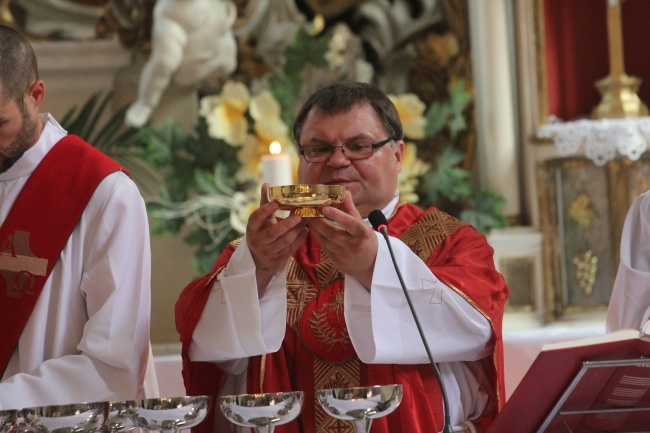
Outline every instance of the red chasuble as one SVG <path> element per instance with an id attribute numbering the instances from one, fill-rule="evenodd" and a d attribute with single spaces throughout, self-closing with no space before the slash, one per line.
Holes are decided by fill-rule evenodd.
<path id="1" fill-rule="evenodd" d="M 364 364 L 358 359 L 349 337 L 343 313 L 344 277 L 321 250 L 315 238 L 311 234 L 289 262 L 287 277 L 287 331 L 281 349 L 275 353 L 250 358 L 248 370 L 248 393 L 300 390 L 305 391 L 305 403 L 302 413 L 296 421 L 276 428 L 277 433 L 353 432 L 352 424 L 328 417 L 315 401 L 314 394 L 317 389 L 401 383 L 404 387 L 404 398 L 398 410 L 387 416 L 373 421 L 372 433 L 406 432 L 415 433 L 438 431 L 443 427 L 442 399 L 430 365 L 396 365 Z M 495 349 L 493 356 L 476 362 L 492 385 L 494 406 L 480 423 L 485 430 L 505 401 L 503 365 L 502 326 L 503 309 L 509 292 L 502 277 L 493 267 L 493 251 L 483 236 L 470 226 L 436 209 L 425 212 L 413 205 L 401 204 L 389 220 L 391 235 L 398 237 L 426 263 L 435 275 L 463 297 L 489 321 L 492 327 Z M 176 305 L 176 322 L 183 346 L 183 374 L 187 391 L 191 395 L 217 395 L 224 373 L 211 363 L 189 361 L 188 353 L 192 335 L 208 297 L 214 278 L 226 265 L 236 246 L 231 243 L 217 261 L 211 274 L 193 282 L 184 289 Z M 212 425 L 207 420 L 194 431 L 212 432 Z"/>
<path id="2" fill-rule="evenodd" d="M 96 188 L 107 175 L 116 171 L 125 171 L 120 165 L 98 150 L 76 136 L 68 135 L 60 140 L 44 157 L 25 184 L 18 196 L 0 230 L 0 369 L 5 370 L 9 359 L 45 283 L 59 258 L 60 254 Z"/>

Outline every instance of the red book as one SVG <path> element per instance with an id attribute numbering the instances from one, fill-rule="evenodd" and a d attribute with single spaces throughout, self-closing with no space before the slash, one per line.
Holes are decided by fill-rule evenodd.
<path id="1" fill-rule="evenodd" d="M 556 433 L 637 432 L 650 430 L 650 322 L 642 331 L 630 329 L 617 331 L 601 336 L 543 346 L 542 350 L 489 429 L 487 433 Z"/>

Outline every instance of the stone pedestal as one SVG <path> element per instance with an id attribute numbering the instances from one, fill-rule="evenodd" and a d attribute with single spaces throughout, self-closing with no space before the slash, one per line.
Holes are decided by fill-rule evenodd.
<path id="1" fill-rule="evenodd" d="M 503 229 L 493 230 L 487 237 L 488 243 L 494 248 L 494 260 L 496 268 L 504 277 L 510 289 L 510 296 L 506 308 L 506 322 L 512 322 L 514 328 L 531 327 L 539 326 L 544 320 L 544 292 L 542 242 L 542 233 L 530 227 L 511 227 Z"/>

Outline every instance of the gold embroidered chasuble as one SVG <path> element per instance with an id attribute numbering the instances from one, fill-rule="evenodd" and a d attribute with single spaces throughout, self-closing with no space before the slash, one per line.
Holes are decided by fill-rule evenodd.
<path id="1" fill-rule="evenodd" d="M 388 416 L 373 421 L 373 433 L 421 433 L 431 431 L 433 426 L 442 427 L 442 401 L 430 365 L 396 365 L 364 364 L 359 360 L 352 345 L 343 313 L 344 277 L 322 250 L 311 234 L 289 262 L 287 274 L 287 331 L 281 348 L 278 352 L 250 358 L 248 373 L 248 392 L 273 392 L 300 390 L 305 391 L 305 405 L 299 418 L 294 422 L 276 427 L 276 433 L 353 432 L 352 423 L 337 420 L 326 415 L 315 400 L 315 389 L 402 383 L 406 389 L 400 410 Z M 483 236 L 468 225 L 436 209 L 425 212 L 412 205 L 400 204 L 389 221 L 390 234 L 399 238 L 424 261 L 437 277 L 466 299 L 488 319 L 494 330 L 495 354 L 479 363 L 494 388 L 492 412 L 485 416 L 484 429 L 502 406 L 503 386 L 501 327 L 503 308 L 508 292 L 502 278 L 494 268 L 491 249 Z M 186 287 L 177 304 L 177 325 L 183 342 L 184 376 L 188 392 L 194 394 L 216 393 L 222 376 L 205 373 L 215 370 L 213 366 L 190 361 L 186 352 L 207 295 L 199 288 L 213 283 L 208 275 Z M 235 246 L 215 263 L 215 270 L 224 266 Z M 206 424 L 200 431 L 211 431 Z"/>

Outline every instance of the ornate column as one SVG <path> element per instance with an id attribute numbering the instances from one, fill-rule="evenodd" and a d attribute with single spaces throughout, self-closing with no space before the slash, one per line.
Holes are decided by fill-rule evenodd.
<path id="1" fill-rule="evenodd" d="M 506 0 L 469 0 L 471 40 L 477 123 L 477 150 L 481 185 L 502 195 L 505 199 L 504 213 L 512 222 L 518 222 L 521 213 L 520 204 L 519 151 L 516 139 L 516 129 L 513 86 L 514 80 L 510 59 L 509 32 L 510 27 Z"/>

